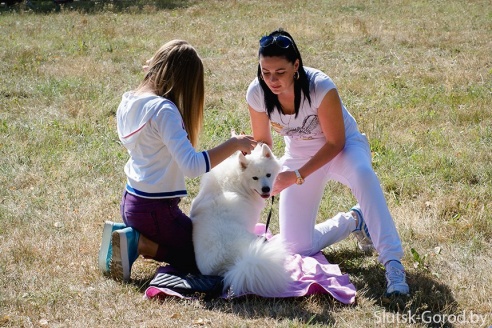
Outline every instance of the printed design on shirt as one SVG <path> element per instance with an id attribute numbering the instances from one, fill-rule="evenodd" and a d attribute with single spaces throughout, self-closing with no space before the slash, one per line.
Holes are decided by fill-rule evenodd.
<path id="1" fill-rule="evenodd" d="M 284 135 L 284 133 L 282 133 L 284 128 L 284 126 L 276 122 L 271 121 L 271 125 L 274 131 L 282 135 Z"/>
<path id="2" fill-rule="evenodd" d="M 303 119 L 302 125 L 300 127 L 290 128 L 287 124 L 287 126 L 281 124 L 277 122 L 271 122 L 272 129 L 278 133 L 284 136 L 298 137 L 305 140 L 313 138 L 323 133 L 322 132 L 319 124 L 319 120 L 317 115 L 309 115 Z"/>
<path id="3" fill-rule="evenodd" d="M 308 135 L 312 134 L 315 129 L 319 126 L 319 122 L 318 117 L 317 115 L 310 115 L 305 117 L 301 126 L 302 127 L 298 127 L 291 129 L 289 129 L 286 134 L 289 136 L 301 135 L 300 136 Z"/>

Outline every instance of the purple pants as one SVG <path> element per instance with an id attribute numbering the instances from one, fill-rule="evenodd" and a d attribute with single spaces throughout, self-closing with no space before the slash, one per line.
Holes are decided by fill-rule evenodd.
<path id="1" fill-rule="evenodd" d="M 199 272 L 196 264 L 192 239 L 192 224 L 191 219 L 180 210 L 179 206 L 180 198 L 154 199 L 149 199 L 136 196 L 125 191 L 121 203 L 121 213 L 124 223 L 128 226 L 133 228 L 150 240 L 158 244 L 158 250 L 154 260 L 168 263 L 180 271 L 194 273 Z"/>

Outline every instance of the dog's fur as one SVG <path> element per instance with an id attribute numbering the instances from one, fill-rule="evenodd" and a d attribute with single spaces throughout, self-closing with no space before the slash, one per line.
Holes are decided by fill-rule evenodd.
<path id="1" fill-rule="evenodd" d="M 193 240 L 197 264 L 202 274 L 224 276 L 224 289 L 236 295 L 251 293 L 263 296 L 277 295 L 286 289 L 291 277 L 285 269 L 285 262 L 288 252 L 280 238 L 274 238 L 267 242 L 253 232 L 265 206 L 265 199 L 269 199 L 274 181 L 282 166 L 266 144 L 258 144 L 251 154 L 245 156 L 240 152 L 227 159 L 202 177 L 200 191 L 192 203 L 190 215 L 193 223 Z"/>

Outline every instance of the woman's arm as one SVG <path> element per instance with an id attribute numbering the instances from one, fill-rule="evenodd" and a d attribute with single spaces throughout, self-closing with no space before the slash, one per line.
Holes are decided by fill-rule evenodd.
<path id="1" fill-rule="evenodd" d="M 334 158 L 345 147 L 345 129 L 341 104 L 337 89 L 331 89 L 325 96 L 322 101 L 318 110 L 318 118 L 324 135 L 326 139 L 326 143 L 304 166 L 299 169 L 300 174 L 305 178 L 323 166 Z"/>
<path id="2" fill-rule="evenodd" d="M 341 102 L 338 93 L 336 89 L 331 89 L 324 97 L 318 109 L 318 118 L 324 135 L 326 139 L 326 143 L 308 162 L 299 169 L 300 174 L 304 179 L 323 166 L 334 158 L 345 147 L 345 129 Z M 277 194 L 284 189 L 295 183 L 297 178 L 293 170 L 280 173 L 275 183 L 273 190 L 273 194 Z"/>
<path id="3" fill-rule="evenodd" d="M 173 105 L 164 110 L 158 111 L 153 120 L 157 126 L 157 130 L 172 156 L 177 163 L 184 174 L 189 177 L 195 177 L 205 173 L 203 169 L 209 160 L 210 169 L 214 167 L 238 150 L 249 154 L 253 150 L 257 143 L 252 136 L 242 135 L 237 135 L 217 146 L 207 151 L 209 158 L 204 160 L 204 152 L 197 152 L 189 140 L 186 132 L 183 126 L 181 115 L 176 107 Z"/>
<path id="4" fill-rule="evenodd" d="M 255 148 L 257 142 L 253 138 L 252 136 L 244 135 L 237 135 L 232 137 L 228 140 L 216 147 L 207 151 L 210 159 L 210 164 L 212 168 L 214 167 L 230 156 L 238 150 L 248 154 Z"/>
<path id="5" fill-rule="evenodd" d="M 255 110 L 250 106 L 248 106 L 250 117 L 251 126 L 253 134 L 254 139 L 258 142 L 262 142 L 268 145 L 272 150 L 273 142 L 270 127 L 270 120 L 265 112 L 259 112 Z"/>

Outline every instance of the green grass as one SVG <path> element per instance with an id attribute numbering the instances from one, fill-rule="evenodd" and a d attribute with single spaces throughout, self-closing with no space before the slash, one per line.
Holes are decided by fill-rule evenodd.
<path id="1" fill-rule="evenodd" d="M 10 9 L 0 7 L 0 289 L 0 327 L 262 327 L 396 327 L 489 327 L 492 323 L 491 287 L 492 195 L 492 73 L 490 53 L 492 34 L 492 8 L 488 1 L 277 1 L 116 1 L 103 5 L 81 0 L 57 9 L 50 1 L 33 1 L 41 6 L 35 12 L 20 4 Z M 281 25 L 296 37 L 305 65 L 320 68 L 333 78 L 346 105 L 370 140 L 374 165 L 401 236 L 412 295 L 407 299 L 384 298 L 384 271 L 375 256 L 362 256 L 352 238 L 323 250 L 330 262 L 339 264 L 358 289 L 357 305 L 344 306 L 325 294 L 293 299 L 264 299 L 254 296 L 231 300 L 142 300 L 143 293 L 158 264 L 140 259 L 135 265 L 132 284 L 122 284 L 103 277 L 98 271 L 96 259 L 104 220 L 119 220 L 119 203 L 125 179 L 123 169 L 128 155 L 118 140 L 115 127 L 115 112 L 122 93 L 137 86 L 142 76 L 141 66 L 160 45 L 173 38 L 187 39 L 196 47 L 205 64 L 206 92 L 206 113 L 200 148 L 208 149 L 228 138 L 231 130 L 251 132 L 244 96 L 247 86 L 256 74 L 258 38 Z M 319 212 L 319 221 L 352 207 L 354 200 L 348 189 L 330 182 Z M 390 322 L 408 312 L 420 316 L 432 314 L 439 317 L 473 313 L 485 319 L 484 325 L 461 322 Z M 181 202 L 186 213 L 198 190 L 199 178 L 186 181 L 190 195 Z M 278 210 L 275 205 L 271 229 L 278 232 Z M 274 152 L 282 154 L 282 140 L 276 135 Z"/>

